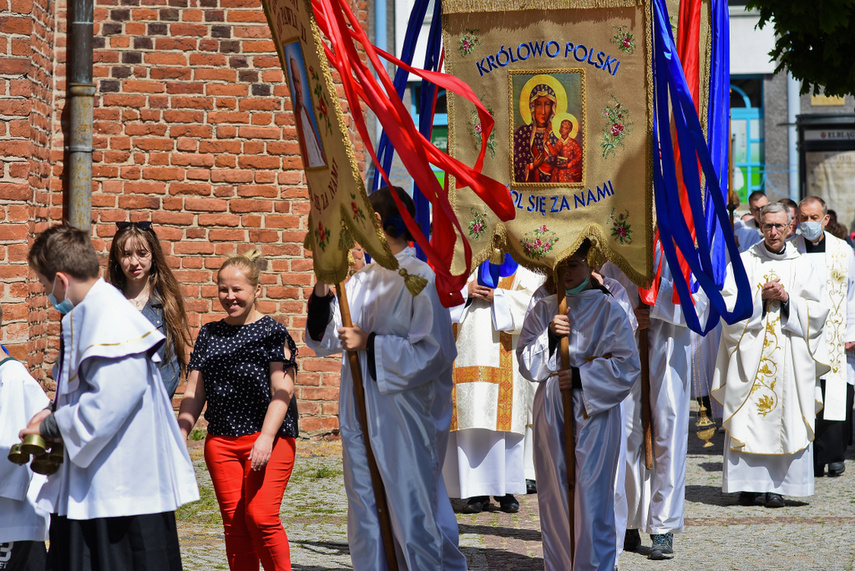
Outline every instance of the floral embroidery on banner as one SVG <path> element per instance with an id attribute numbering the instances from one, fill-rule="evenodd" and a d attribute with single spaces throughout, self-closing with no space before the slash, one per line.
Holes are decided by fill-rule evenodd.
<path id="1" fill-rule="evenodd" d="M 611 233 L 613 238 L 623 244 L 632 242 L 631 234 L 632 234 L 631 226 L 628 222 L 629 214 L 628 210 L 615 216 L 615 209 L 613 208 L 610 215 Z"/>
<path id="2" fill-rule="evenodd" d="M 318 227 L 314 230 L 314 234 L 317 242 L 322 251 L 324 251 L 328 244 L 330 240 L 330 234 L 329 230 L 324 227 L 322 222 L 318 222 Z"/>
<path id="3" fill-rule="evenodd" d="M 329 107 L 325 95 L 323 91 L 323 87 L 318 75 L 312 66 L 309 66 L 309 74 L 314 85 L 313 93 L 317 99 L 317 111 L 319 123 L 324 124 L 328 135 L 332 133 L 332 127 L 329 112 Z"/>
<path id="4" fill-rule="evenodd" d="M 479 211 L 472 207 L 470 210 L 474 218 L 469 222 L 468 228 L 469 238 L 478 239 L 486 232 L 489 218 L 485 208 L 483 212 Z"/>
<path id="5" fill-rule="evenodd" d="M 611 39 L 610 42 L 617 45 L 619 50 L 630 55 L 633 54 L 636 48 L 636 42 L 633 34 L 627 30 L 627 26 L 613 26 L 613 29 L 617 31 Z"/>
<path id="6" fill-rule="evenodd" d="M 362 209 L 358 204 L 356 200 L 357 197 L 354 193 L 350 193 L 351 201 L 351 207 L 353 219 L 360 222 L 364 222 L 365 218 L 365 215 Z"/>
<path id="7" fill-rule="evenodd" d="M 460 38 L 459 42 L 458 49 L 462 56 L 466 56 L 470 54 L 480 42 L 478 35 L 478 29 L 470 29 Z"/>
<path id="8" fill-rule="evenodd" d="M 545 224 L 533 231 L 526 233 L 520 241 L 526 255 L 534 259 L 538 259 L 543 257 L 553 248 L 555 243 L 559 240 L 558 236 L 553 232 L 548 230 Z"/>
<path id="9" fill-rule="evenodd" d="M 482 125 L 480 119 L 476 110 L 471 110 L 469 119 L 466 124 L 468 134 L 474 138 L 474 148 L 479 149 L 483 141 Z M 495 136 L 495 129 L 490 134 L 486 146 L 491 158 L 495 158 L 497 142 Z M 492 116 L 493 112 L 491 108 L 487 107 L 488 111 Z"/>
<path id="10" fill-rule="evenodd" d="M 606 106 L 603 110 L 602 115 L 605 120 L 602 134 L 603 138 L 600 145 L 603 150 L 603 158 L 606 159 L 615 154 L 618 147 L 624 148 L 624 139 L 632 132 L 631 128 L 633 124 L 629 119 L 630 113 L 613 94 L 612 97 L 614 105 Z"/>

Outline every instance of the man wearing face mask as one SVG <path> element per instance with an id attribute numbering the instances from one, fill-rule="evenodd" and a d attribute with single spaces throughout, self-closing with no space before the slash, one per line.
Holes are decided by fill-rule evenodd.
<path id="1" fill-rule="evenodd" d="M 740 255 L 752 290 L 753 310 L 749 318 L 732 324 L 724 323 L 712 388 L 712 397 L 723 406 L 723 426 L 727 432 L 723 460 L 723 493 L 740 492 L 739 504 L 752 506 L 761 494 L 765 507 L 776 508 L 785 506 L 783 495 L 806 497 L 814 493 L 814 480 L 812 468 L 815 413 L 819 404 L 815 395 L 816 379 L 828 370 L 822 338 L 828 310 L 822 302 L 822 286 L 812 275 L 810 262 L 787 240 L 789 213 L 783 205 L 773 202 L 761 210 L 761 226 L 765 240 Z M 729 309 L 734 307 L 738 291 L 732 267 L 728 268 L 722 296 Z"/>
<path id="2" fill-rule="evenodd" d="M 820 197 L 808 196 L 799 203 L 800 234 L 793 242 L 799 251 L 807 256 L 815 269 L 813 274 L 824 286 L 823 301 L 830 310 L 825 326 L 825 342 L 829 357 L 831 370 L 820 379 L 823 401 L 823 410 L 817 414 L 814 448 L 814 470 L 817 477 L 824 476 L 826 464 L 829 476 L 840 476 L 845 470 L 844 457 L 852 432 L 852 413 L 854 388 L 852 384 L 855 379 L 848 379 L 847 353 L 855 350 L 855 260 L 850 245 L 826 231 L 829 220 L 827 205 Z"/>

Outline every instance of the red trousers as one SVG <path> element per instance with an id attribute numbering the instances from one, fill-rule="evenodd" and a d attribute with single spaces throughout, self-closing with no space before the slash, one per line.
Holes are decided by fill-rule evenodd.
<path id="1" fill-rule="evenodd" d="M 295 457 L 295 439 L 291 437 L 277 437 L 268 464 L 260 471 L 252 471 L 250 463 L 250 452 L 259 433 L 239 437 L 207 436 L 205 444 L 205 458 L 220 508 L 224 525 L 225 543 L 230 569 L 234 571 L 258 571 L 260 561 L 266 571 L 291 571 L 288 539 L 280 518 L 280 508 L 285 489 L 292 471 Z"/>

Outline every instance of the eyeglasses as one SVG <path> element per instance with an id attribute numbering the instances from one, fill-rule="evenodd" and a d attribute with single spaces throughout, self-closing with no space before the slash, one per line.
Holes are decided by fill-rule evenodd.
<path id="1" fill-rule="evenodd" d="M 761 230 L 764 232 L 770 232 L 774 228 L 777 232 L 782 233 L 791 226 L 787 224 L 761 224 Z"/>
<path id="2" fill-rule="evenodd" d="M 117 222 L 116 226 L 118 230 L 124 230 L 132 226 L 142 231 L 152 231 L 152 223 L 148 221 L 143 221 L 139 222 Z"/>

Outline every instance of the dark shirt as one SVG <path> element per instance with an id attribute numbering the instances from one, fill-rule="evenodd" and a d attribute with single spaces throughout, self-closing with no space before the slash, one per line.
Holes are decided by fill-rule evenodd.
<path id="1" fill-rule="evenodd" d="M 334 298 L 332 294 L 322 298 L 317 297 L 312 293 L 308 302 L 307 323 L 307 330 L 311 338 L 316 341 L 321 341 L 327 325 L 332 318 L 332 309 L 331 304 Z M 367 363 L 370 376 L 376 382 L 377 378 L 375 352 L 374 350 L 376 333 L 370 331 L 369 333 L 366 349 L 368 359 Z"/>
<path id="2" fill-rule="evenodd" d="M 167 394 L 171 400 L 177 389 L 180 379 L 180 366 L 177 354 L 173 345 L 169 361 L 165 359 L 167 343 L 162 343 L 158 349 L 157 353 L 161 360 L 159 368 Z M 165 327 L 163 303 L 157 291 L 153 291 L 147 302 L 141 311 L 142 315 L 151 323 L 166 337 L 167 336 Z"/>
<path id="3" fill-rule="evenodd" d="M 202 375 L 207 401 L 205 417 L 209 422 L 208 433 L 218 436 L 241 436 L 260 432 L 271 400 L 270 373 L 270 362 L 282 362 L 286 371 L 292 367 L 296 368 L 297 347 L 284 326 L 266 315 L 255 322 L 238 326 L 230 325 L 223 320 L 206 324 L 200 329 L 188 366 L 188 370 L 199 370 Z M 296 437 L 298 433 L 298 415 L 296 397 L 292 397 L 284 420 L 278 435 Z M 287 342 L 291 358 L 285 358 L 284 348 Z"/>
<path id="4" fill-rule="evenodd" d="M 809 254 L 812 253 L 824 253 L 826 250 L 826 241 L 825 237 L 817 243 L 815 244 L 809 240 L 805 239 L 805 252 Z"/>

